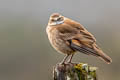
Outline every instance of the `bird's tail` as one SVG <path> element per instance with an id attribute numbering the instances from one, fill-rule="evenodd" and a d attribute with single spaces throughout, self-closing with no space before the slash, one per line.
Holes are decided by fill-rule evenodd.
<path id="1" fill-rule="evenodd" d="M 112 59 L 103 52 L 96 44 L 97 43 L 92 44 L 92 48 L 90 48 L 86 46 L 79 44 L 80 43 L 76 40 L 74 40 L 74 44 L 72 41 L 71 44 L 71 48 L 78 51 L 88 55 L 92 55 L 98 57 L 104 61 L 108 64 L 110 64 L 112 61 Z"/>
<path id="2" fill-rule="evenodd" d="M 99 56 L 97 56 L 108 64 L 110 64 L 112 61 L 112 59 L 108 56 L 99 48 L 98 48 L 96 44 L 95 43 L 94 48 L 95 50 Z"/>

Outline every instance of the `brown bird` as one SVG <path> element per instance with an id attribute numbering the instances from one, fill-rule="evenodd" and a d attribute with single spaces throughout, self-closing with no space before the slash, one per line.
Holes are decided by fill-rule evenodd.
<path id="1" fill-rule="evenodd" d="M 63 16 L 58 13 L 55 13 L 51 15 L 49 20 L 48 25 L 46 29 L 47 35 L 48 33 L 48 38 L 52 46 L 59 52 L 66 54 L 65 58 L 63 59 L 62 63 L 65 63 L 66 59 L 71 55 L 71 56 L 68 62 L 72 63 L 71 62 L 72 58 L 74 54 L 74 53 L 78 52 L 78 51 L 88 55 L 92 55 L 97 57 L 103 60 L 108 63 L 108 64 L 112 62 L 112 59 L 108 56 L 97 46 L 95 37 L 89 32 L 79 23 Z"/>

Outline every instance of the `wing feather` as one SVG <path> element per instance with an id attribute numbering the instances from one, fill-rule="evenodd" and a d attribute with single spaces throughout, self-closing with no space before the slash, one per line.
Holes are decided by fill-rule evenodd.
<path id="1" fill-rule="evenodd" d="M 65 23 L 57 27 L 57 29 L 59 33 L 59 37 L 61 37 L 61 39 L 65 41 L 68 46 L 69 46 L 73 49 L 80 52 L 84 53 L 88 55 L 92 55 L 97 56 L 103 59 L 108 63 L 112 62 L 111 61 L 110 57 L 109 57 L 103 53 L 101 49 L 97 47 L 96 42 L 96 40 L 93 35 L 89 32 L 80 24 L 74 21 L 67 19 L 66 21 L 65 19 Z"/>

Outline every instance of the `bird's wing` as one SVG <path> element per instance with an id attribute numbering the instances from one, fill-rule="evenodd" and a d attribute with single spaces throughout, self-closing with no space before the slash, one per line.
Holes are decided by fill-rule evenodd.
<path id="1" fill-rule="evenodd" d="M 89 43 L 89 40 L 93 40 L 91 41 L 96 42 L 96 40 L 94 36 L 84 28 L 84 26 L 79 23 L 68 18 L 66 18 L 65 23 L 68 24 L 70 25 L 68 26 L 72 26 L 72 28 L 78 29 L 76 30 L 80 32 L 80 35 L 84 35 L 82 36 L 87 39 Z M 86 40 L 85 39 L 85 41 L 86 41 Z"/>
<path id="2" fill-rule="evenodd" d="M 70 24 L 68 26 L 68 22 L 67 24 L 65 24 L 61 26 L 57 26 L 57 29 L 59 33 L 59 35 L 62 39 L 68 43 L 67 41 L 78 40 L 79 43 L 89 48 L 92 48 L 92 44 L 96 42 L 96 41 L 93 35 L 90 33 L 84 28 L 82 28 L 84 27 L 79 24 L 72 26 L 74 25 Z"/>
<path id="3" fill-rule="evenodd" d="M 61 37 L 61 39 L 65 41 L 65 43 L 73 49 L 77 51 L 78 51 L 82 52 L 86 54 L 90 54 L 90 53 L 94 55 L 95 54 L 97 53 L 91 49 L 93 48 L 92 44 L 96 42 L 93 41 L 93 38 L 89 35 L 87 35 L 87 33 L 85 31 L 81 33 L 79 29 L 78 31 L 78 29 L 68 25 L 66 25 L 62 27 L 57 27 L 57 29 L 59 33 L 59 37 Z"/>
<path id="4" fill-rule="evenodd" d="M 79 30 L 81 29 L 78 29 L 75 27 L 68 25 L 64 25 L 66 26 L 58 27 L 58 29 L 57 29 L 59 33 L 59 38 L 60 36 L 62 40 L 63 39 L 68 46 L 77 51 L 79 51 L 86 54 L 91 55 L 93 55 L 101 58 L 108 63 L 112 62 L 111 61 L 111 58 L 105 54 L 104 53 L 96 44 L 96 40 L 95 40 L 94 36 L 85 29 Z"/>

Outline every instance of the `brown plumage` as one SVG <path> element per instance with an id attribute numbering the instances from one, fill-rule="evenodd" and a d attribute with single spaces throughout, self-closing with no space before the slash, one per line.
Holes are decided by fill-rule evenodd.
<path id="1" fill-rule="evenodd" d="M 69 55 L 71 55 L 71 57 L 69 61 L 70 63 L 72 59 L 72 58 L 74 54 L 74 53 L 78 51 L 88 55 L 92 55 L 98 57 L 108 63 L 108 64 L 112 62 L 111 58 L 108 56 L 97 46 L 96 41 L 96 40 L 93 35 L 89 32 L 79 23 L 70 19 L 60 15 L 61 14 L 55 13 L 51 15 L 48 25 L 46 29 L 50 42 L 55 49 L 59 52 L 61 52 L 67 55 L 64 59 L 63 62 L 64 63 Z"/>

